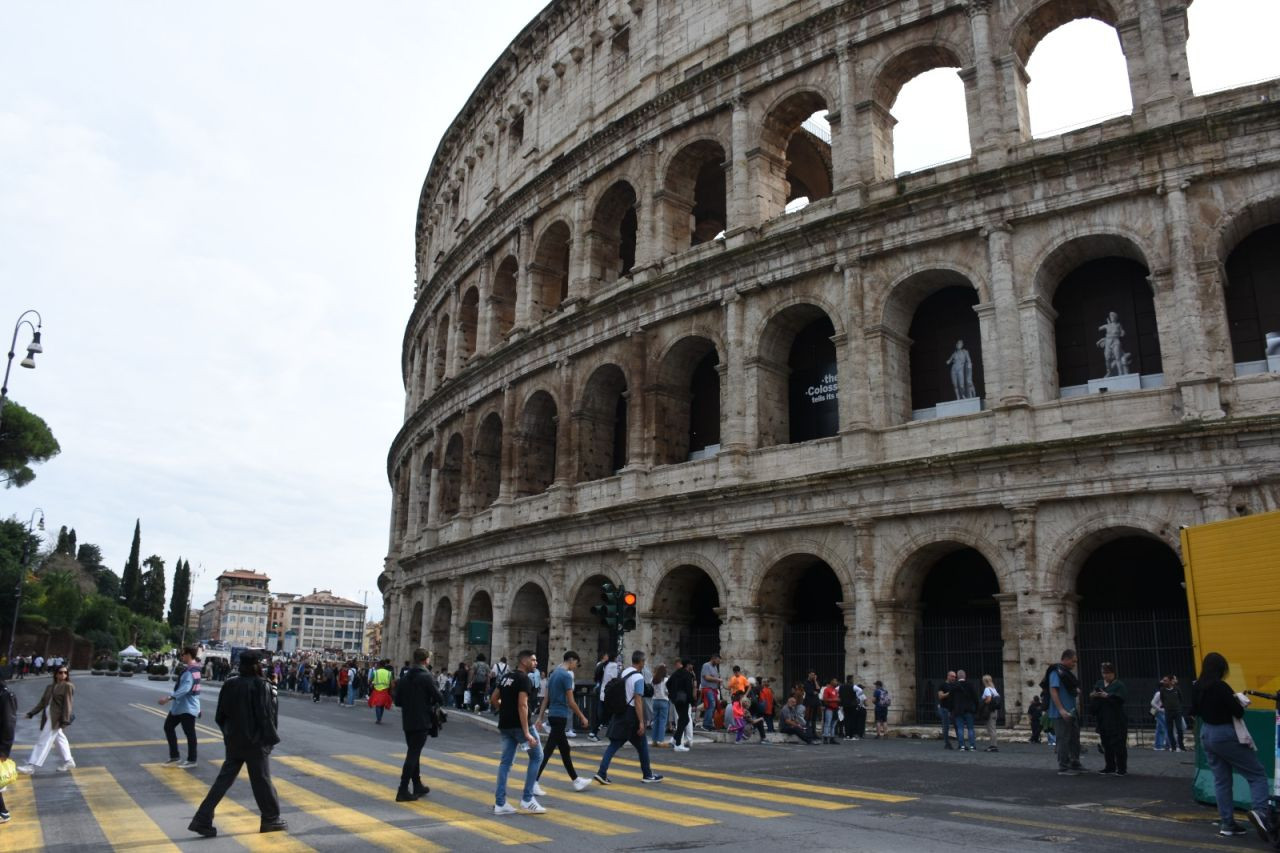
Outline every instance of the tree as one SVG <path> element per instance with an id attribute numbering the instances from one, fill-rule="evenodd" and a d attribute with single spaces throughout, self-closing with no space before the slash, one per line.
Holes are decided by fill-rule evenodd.
<path id="1" fill-rule="evenodd" d="M 136 523 L 129 557 L 121 577 L 121 590 L 120 597 L 125 605 L 131 609 L 137 611 L 141 604 L 141 593 L 142 583 L 140 562 L 140 518 Z"/>
<path id="2" fill-rule="evenodd" d="M 163 620 L 165 589 L 165 562 L 157 555 L 151 555 L 142 563 L 147 569 L 142 578 L 141 606 L 133 609 L 148 618 L 154 620 Z"/>
<path id="3" fill-rule="evenodd" d="M 68 534 L 68 546 L 65 552 L 70 557 L 75 558 L 77 550 L 77 537 L 75 529 L 71 528 Z"/>
<path id="4" fill-rule="evenodd" d="M 169 606 L 168 623 L 171 627 L 180 628 L 186 622 L 188 613 L 188 603 L 190 588 L 190 569 L 189 562 L 185 563 L 179 558 L 175 570 L 173 590 Z"/>
<path id="5" fill-rule="evenodd" d="M 62 525 L 59 531 L 56 545 L 54 549 L 54 553 L 64 554 L 68 553 L 69 541 L 68 527 Z"/>
<path id="6" fill-rule="evenodd" d="M 41 586 L 29 569 L 30 564 L 40 545 L 41 539 L 28 530 L 26 523 L 11 518 L 0 521 L 0 622 L 6 629 L 0 633 L 7 640 L 14 607 L 15 592 L 19 579 L 23 579 L 24 610 L 27 602 L 39 600 Z"/>
<path id="7" fill-rule="evenodd" d="M 121 597 L 121 578 L 108 568 L 100 567 L 94 574 L 99 595 L 110 598 L 114 602 L 118 602 Z"/>
<path id="8" fill-rule="evenodd" d="M 70 572 L 60 571 L 52 571 L 45 574 L 41 579 L 44 589 L 43 600 L 41 610 L 51 628 L 73 628 L 80 613 L 83 602 L 83 596 L 77 580 Z"/>
<path id="9" fill-rule="evenodd" d="M 102 552 L 100 547 L 95 544 L 89 543 L 85 543 L 78 546 L 75 556 L 77 561 L 87 570 L 95 574 L 100 570 L 104 569 Z"/>
<path id="10" fill-rule="evenodd" d="M 0 477 L 7 488 L 24 486 L 33 480 L 36 476 L 29 465 L 45 462 L 60 452 L 60 446 L 44 420 L 10 399 L 0 412 Z"/>

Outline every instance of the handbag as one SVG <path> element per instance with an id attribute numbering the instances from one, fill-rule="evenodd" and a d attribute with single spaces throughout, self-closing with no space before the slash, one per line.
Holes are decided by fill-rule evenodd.
<path id="1" fill-rule="evenodd" d="M 1233 724 L 1237 740 L 1240 744 L 1247 747 L 1252 750 L 1256 750 L 1256 745 L 1243 720 L 1242 719 L 1233 717 Z"/>
<path id="2" fill-rule="evenodd" d="M 0 761 L 0 792 L 2 792 L 17 778 L 17 766 L 15 761 L 11 757 Z"/>

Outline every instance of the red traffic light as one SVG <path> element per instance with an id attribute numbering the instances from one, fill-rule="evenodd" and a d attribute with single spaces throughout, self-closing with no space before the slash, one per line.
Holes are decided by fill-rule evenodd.
<path id="1" fill-rule="evenodd" d="M 637 602 L 637 598 L 635 594 L 630 592 L 626 592 L 623 598 L 623 603 L 627 606 L 635 606 Z"/>

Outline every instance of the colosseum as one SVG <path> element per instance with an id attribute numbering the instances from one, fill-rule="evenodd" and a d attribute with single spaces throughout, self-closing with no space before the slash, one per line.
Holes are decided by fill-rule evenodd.
<path id="1" fill-rule="evenodd" d="M 791 684 L 810 671 L 886 682 L 902 722 L 932 718 L 931 686 L 951 667 L 995 676 L 1013 721 L 1063 646 L 1080 647 L 1084 673 L 1115 659 L 1138 702 L 1160 673 L 1192 674 L 1190 636 L 1179 552 L 1179 527 L 1280 507 L 1280 80 L 1197 96 L 1191 87 L 1185 0 L 552 0 L 495 61 L 444 135 L 424 181 L 416 225 L 416 301 L 403 338 L 404 421 L 387 457 L 393 500 L 389 554 L 381 578 L 389 655 L 428 645 L 440 667 L 534 647 L 545 663 L 572 646 L 588 659 L 611 643 L 589 612 L 607 579 L 639 593 L 640 625 L 625 640 L 657 660 L 709 655 Z M 1133 112 L 1054 137 L 1031 136 L 1026 62 L 1046 34 L 1080 17 L 1114 27 L 1126 64 Z M 957 68 L 967 112 L 969 156 L 906 174 L 895 169 L 893 104 L 906 82 L 933 68 Z"/>

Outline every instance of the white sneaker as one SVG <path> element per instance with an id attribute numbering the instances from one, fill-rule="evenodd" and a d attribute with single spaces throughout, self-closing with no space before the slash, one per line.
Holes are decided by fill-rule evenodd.
<path id="1" fill-rule="evenodd" d="M 518 810 L 508 802 L 502 805 L 495 805 L 493 811 L 496 816 L 504 816 L 516 814 Z"/>
<path id="2" fill-rule="evenodd" d="M 36 769 L 35 765 L 27 764 L 17 766 L 17 771 L 26 775 L 33 775 Z"/>
<path id="3" fill-rule="evenodd" d="M 546 794 L 545 790 L 541 788 L 539 783 L 535 782 L 533 786 L 532 792 L 534 796 L 545 796 Z"/>
<path id="4" fill-rule="evenodd" d="M 57 770 L 59 772 L 66 772 L 76 767 L 74 760 L 69 760 L 58 765 Z"/>
<path id="5" fill-rule="evenodd" d="M 176 767 L 184 769 L 194 767 L 197 765 L 197 761 L 192 761 L 182 760 L 177 763 Z"/>
<path id="6" fill-rule="evenodd" d="M 572 739 L 578 737 L 576 731 L 569 730 L 565 733 L 567 738 Z"/>
<path id="7" fill-rule="evenodd" d="M 525 813 L 532 814 L 542 814 L 546 812 L 546 809 L 538 803 L 536 799 L 532 798 L 528 800 L 522 800 L 520 806 L 520 810 Z"/>
<path id="8" fill-rule="evenodd" d="M 689 752 L 690 748 L 686 746 L 682 745 L 678 745 L 673 748 L 673 752 Z"/>
<path id="9" fill-rule="evenodd" d="M 580 792 L 590 787 L 592 782 L 592 778 L 580 776 L 573 781 L 572 785 L 575 791 Z"/>

